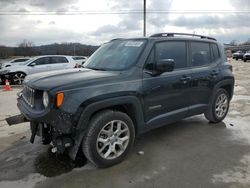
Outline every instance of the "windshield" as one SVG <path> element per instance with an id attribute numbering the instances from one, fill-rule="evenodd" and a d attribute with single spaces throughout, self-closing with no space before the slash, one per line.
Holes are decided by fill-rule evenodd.
<path id="1" fill-rule="evenodd" d="M 145 39 L 137 40 L 126 40 L 118 39 L 120 40 L 115 40 L 110 42 L 103 45 L 88 59 L 84 65 L 84 67 L 97 70 L 117 70 L 117 71 L 126 69 L 133 65 L 139 56 L 142 50 L 145 45 L 146 41 Z"/>

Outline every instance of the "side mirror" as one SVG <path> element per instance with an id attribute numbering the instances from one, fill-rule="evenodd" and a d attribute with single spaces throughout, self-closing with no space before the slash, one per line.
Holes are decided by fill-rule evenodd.
<path id="1" fill-rule="evenodd" d="M 31 62 L 33 63 L 29 64 L 29 66 L 33 67 L 37 64 L 35 62 Z"/>
<path id="2" fill-rule="evenodd" d="M 156 71 L 161 74 L 162 73 L 166 72 L 170 72 L 174 70 L 175 63 L 173 59 L 161 59 L 157 61 L 156 64 Z"/>

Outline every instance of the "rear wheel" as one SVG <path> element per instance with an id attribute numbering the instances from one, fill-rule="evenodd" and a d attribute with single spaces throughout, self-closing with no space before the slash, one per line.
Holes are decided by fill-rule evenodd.
<path id="1" fill-rule="evenodd" d="M 91 120 L 84 141 L 83 139 L 82 149 L 84 153 L 88 160 L 98 167 L 108 167 L 116 164 L 122 161 L 128 154 L 133 144 L 135 136 L 134 126 L 132 121 L 128 115 L 124 113 L 110 110 L 106 110 L 96 114 Z"/>
<path id="2" fill-rule="evenodd" d="M 21 85 L 23 82 L 26 76 L 26 74 L 22 72 L 18 72 L 14 74 L 13 75 L 11 81 L 13 84 Z"/>
<path id="3" fill-rule="evenodd" d="M 215 123 L 220 122 L 226 117 L 229 107 L 229 96 L 228 92 L 224 89 L 220 88 L 218 90 L 213 98 L 213 100 L 209 108 L 205 114 L 206 119 L 207 119 L 211 122 Z"/>

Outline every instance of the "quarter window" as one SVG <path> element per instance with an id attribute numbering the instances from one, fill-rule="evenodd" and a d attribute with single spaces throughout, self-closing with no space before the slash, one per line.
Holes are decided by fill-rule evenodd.
<path id="1" fill-rule="evenodd" d="M 219 59 L 220 57 L 220 55 L 218 47 L 216 44 L 211 44 L 212 51 L 213 55 L 213 60 L 215 61 Z"/>
<path id="2" fill-rule="evenodd" d="M 203 66 L 209 64 L 211 61 L 211 57 L 210 48 L 208 43 L 198 42 L 191 42 L 191 46 L 190 44 L 191 50 L 191 60 L 192 66 Z"/>
<path id="3" fill-rule="evenodd" d="M 175 69 L 184 68 L 187 66 L 186 49 L 186 43 L 182 41 L 166 41 L 168 42 L 163 42 L 156 44 L 156 60 L 165 59 L 173 59 L 175 63 Z"/>

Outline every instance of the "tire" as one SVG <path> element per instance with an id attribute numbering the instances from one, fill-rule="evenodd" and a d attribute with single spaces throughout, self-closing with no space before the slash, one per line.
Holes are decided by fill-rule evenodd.
<path id="1" fill-rule="evenodd" d="M 13 74 L 11 78 L 11 82 L 12 84 L 21 85 L 23 82 L 26 76 L 26 74 L 22 72 L 17 72 Z"/>
<path id="2" fill-rule="evenodd" d="M 102 168 L 112 166 L 124 160 L 128 154 L 131 149 L 132 148 L 135 136 L 134 124 L 130 117 L 126 114 L 118 111 L 106 110 L 98 113 L 92 118 L 90 122 L 84 140 L 83 138 L 82 148 L 83 152 L 88 160 L 96 166 Z M 120 128 L 118 132 L 118 126 L 121 127 Z M 113 129 L 110 128 L 113 126 Z"/>
<path id="3" fill-rule="evenodd" d="M 246 59 L 242 60 L 245 62 L 246 62 Z"/>
<path id="4" fill-rule="evenodd" d="M 238 58 L 236 56 L 236 61 L 238 61 Z"/>
<path id="5" fill-rule="evenodd" d="M 224 89 L 220 88 L 221 89 L 218 89 L 214 96 L 210 105 L 209 104 L 209 108 L 204 114 L 207 120 L 208 120 L 212 123 L 217 123 L 222 121 L 226 116 L 228 112 L 229 106 L 229 96 L 228 92 Z M 221 99 L 221 103 L 220 101 Z M 217 107 L 217 111 L 216 109 Z M 222 102 L 223 101 L 225 102 Z"/>

